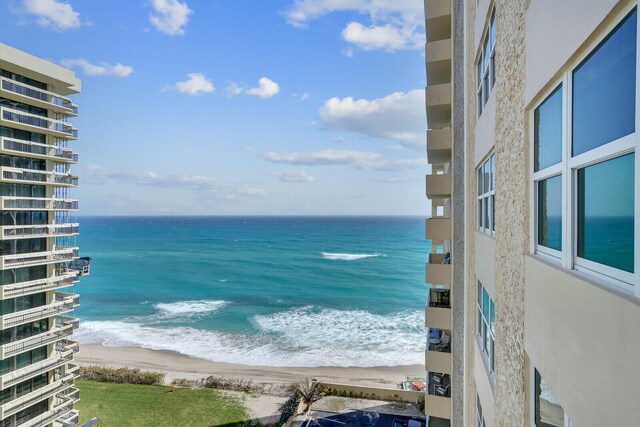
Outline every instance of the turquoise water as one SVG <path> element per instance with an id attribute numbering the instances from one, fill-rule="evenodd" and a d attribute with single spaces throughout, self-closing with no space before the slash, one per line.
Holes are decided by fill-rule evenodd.
<path id="1" fill-rule="evenodd" d="M 424 239 L 424 222 L 421 218 L 255 217 L 112 217 L 108 218 L 82 218 L 78 242 L 82 256 L 92 256 L 91 276 L 83 279 L 75 288 L 81 295 L 81 305 L 75 312 L 82 322 L 76 337 L 81 343 L 100 343 L 111 346 L 131 345 L 173 351 L 217 361 L 270 366 L 381 366 L 422 363 L 424 356 L 424 306 L 425 302 L 424 265 L 428 244 Z"/>

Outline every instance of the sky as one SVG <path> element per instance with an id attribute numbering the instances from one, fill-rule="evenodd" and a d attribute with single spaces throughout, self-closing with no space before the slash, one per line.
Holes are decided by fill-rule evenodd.
<path id="1" fill-rule="evenodd" d="M 83 83 L 82 93 L 73 97 L 81 115 L 70 120 L 79 128 L 80 140 L 69 145 L 80 153 L 80 163 L 72 171 L 81 178 L 76 194 L 83 215 L 429 215 L 430 205 L 424 194 L 424 176 L 426 172 L 424 89 L 425 85 L 423 1 L 415 0 L 7 0 L 0 8 L 0 41 L 74 70 Z"/>

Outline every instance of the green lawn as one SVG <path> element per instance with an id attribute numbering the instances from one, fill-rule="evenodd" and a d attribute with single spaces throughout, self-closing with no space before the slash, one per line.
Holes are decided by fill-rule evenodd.
<path id="1" fill-rule="evenodd" d="M 248 419 L 245 407 L 242 400 L 222 394 L 213 389 L 198 389 L 178 388 L 171 394 L 171 387 L 107 383 L 78 380 L 74 382 L 80 390 L 80 400 L 75 407 L 80 410 L 80 423 L 97 416 L 103 421 L 101 427 L 152 426 L 184 426 L 199 427 L 241 425 Z"/>

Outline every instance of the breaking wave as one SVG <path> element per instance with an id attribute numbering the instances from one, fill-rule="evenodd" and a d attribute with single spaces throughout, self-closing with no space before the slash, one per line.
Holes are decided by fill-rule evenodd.
<path id="1" fill-rule="evenodd" d="M 385 256 L 380 253 L 366 254 L 362 254 L 340 253 L 334 253 L 322 252 L 323 258 L 329 260 L 339 260 L 350 261 L 362 259 L 367 258 Z"/>
<path id="2" fill-rule="evenodd" d="M 252 320 L 256 330 L 254 334 L 238 334 L 184 327 L 167 327 L 135 321 L 84 321 L 77 333 L 77 339 L 83 343 L 100 343 L 107 346 L 135 346 L 159 350 L 171 350 L 190 356 L 221 362 L 252 365 L 310 367 L 325 366 L 356 366 L 361 367 L 406 365 L 423 363 L 424 347 L 423 311 L 406 311 L 389 315 L 380 315 L 360 310 L 319 309 L 312 307 L 303 307 L 267 315 L 255 315 Z"/>

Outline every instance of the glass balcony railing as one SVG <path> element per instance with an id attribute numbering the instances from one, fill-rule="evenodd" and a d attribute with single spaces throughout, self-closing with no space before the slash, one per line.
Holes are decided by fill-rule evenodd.
<path id="1" fill-rule="evenodd" d="M 53 184 L 61 186 L 77 186 L 79 181 L 78 177 L 71 175 L 58 173 L 50 171 L 44 171 L 2 166 L 0 169 L 2 179 L 10 181 L 31 182 L 38 184 Z"/>
<path id="2" fill-rule="evenodd" d="M 2 121 L 5 120 L 35 127 L 60 133 L 67 137 L 78 138 L 78 130 L 66 122 L 13 109 L 2 106 L 4 107 L 0 107 Z"/>
<path id="3" fill-rule="evenodd" d="M 14 298 L 20 296 L 53 290 L 59 288 L 71 286 L 78 281 L 77 274 L 73 271 L 68 271 L 52 278 L 48 278 L 28 281 L 4 285 L 0 287 L 0 299 Z"/>
<path id="4" fill-rule="evenodd" d="M 0 256 L 0 269 L 23 267 L 71 261 L 76 258 L 78 258 L 79 253 L 77 247 L 60 247 L 51 251 L 33 252 L 29 253 L 4 255 Z"/>
<path id="5" fill-rule="evenodd" d="M 39 88 L 38 88 L 3 77 L 1 80 L 1 86 L 2 90 L 10 92 L 34 99 L 65 109 L 69 114 L 78 115 L 78 107 L 70 99 Z"/>
<path id="6" fill-rule="evenodd" d="M 78 162 L 78 154 L 67 148 L 28 141 L 12 138 L 1 137 L 3 151 L 8 151 L 22 154 L 24 153 L 45 158 L 49 158 L 55 161 L 59 161 Z"/>
<path id="7" fill-rule="evenodd" d="M 3 210 L 58 210 L 62 211 L 67 210 L 78 210 L 78 201 L 74 199 L 39 198 L 33 197 L 0 196 L 0 204 Z"/>
<path id="8" fill-rule="evenodd" d="M 55 300 L 53 303 L 29 309 L 6 314 L 0 316 L 0 329 L 4 329 L 31 322 L 68 312 L 75 309 L 79 304 L 79 295 L 70 293 L 55 292 Z"/>
<path id="9" fill-rule="evenodd" d="M 72 335 L 74 329 L 73 325 L 69 324 L 61 327 L 55 327 L 54 329 L 23 339 L 5 344 L 0 347 L 0 358 L 5 359 L 9 357 L 29 351 L 42 346 L 47 345 L 68 337 Z"/>
<path id="10" fill-rule="evenodd" d="M 75 223 L 69 223 L 67 224 L 56 224 L 26 225 L 4 226 L 0 226 L 0 239 L 6 239 L 33 238 L 49 237 L 68 236 L 79 234 L 79 224 Z"/>

